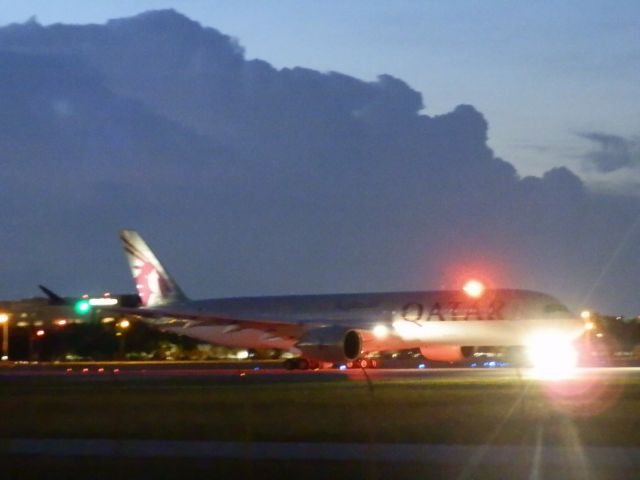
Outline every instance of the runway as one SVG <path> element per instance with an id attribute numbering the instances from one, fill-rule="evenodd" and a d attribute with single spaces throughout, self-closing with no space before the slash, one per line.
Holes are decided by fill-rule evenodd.
<path id="1" fill-rule="evenodd" d="M 361 478 L 439 478 L 444 470 L 453 478 L 634 478 L 638 468 L 640 437 L 636 426 L 640 385 L 640 368 L 579 368 L 570 380 L 548 382 L 532 380 L 533 371 L 510 368 L 389 368 L 365 370 L 286 371 L 276 362 L 192 363 L 98 362 L 69 364 L 5 364 L 0 367 L 0 411 L 12 412 L 0 424 L 0 457 L 6 459 L 20 479 L 25 471 L 46 479 L 52 469 L 66 472 L 75 468 L 80 478 L 99 464 L 107 479 L 138 467 L 142 478 L 184 478 L 186 471 L 196 478 L 221 472 L 233 477 L 238 469 L 249 479 L 253 470 L 263 478 L 282 478 L 282 466 L 304 473 L 305 478 L 323 478 L 339 471 L 338 477 Z M 171 466 L 177 470 L 174 477 L 163 477 Z"/>
<path id="2" fill-rule="evenodd" d="M 102 381 L 116 378 L 121 381 L 128 381 L 160 379 L 189 379 L 205 381 L 209 383 L 283 383 L 294 382 L 371 381 L 450 379 L 536 379 L 537 372 L 530 369 L 500 368 L 404 368 L 356 369 L 326 369 L 313 371 L 285 370 L 277 363 L 190 363 L 161 362 L 153 363 L 127 362 L 87 362 L 74 364 L 52 363 L 3 365 L 0 369 L 0 378 L 56 377 L 92 381 Z M 568 379 L 579 380 L 614 379 L 640 380 L 640 367 L 588 367 L 576 369 Z"/>
<path id="3" fill-rule="evenodd" d="M 84 439 L 16 439 L 3 442 L 0 446 L 0 454 L 21 455 L 43 455 L 68 457 L 83 456 L 116 458 L 121 457 L 156 458 L 160 457 L 201 459 L 234 458 L 249 460 L 311 460 L 334 461 L 368 461 L 373 459 L 377 462 L 426 463 L 440 463 L 463 464 L 481 453 L 478 463 L 494 465 L 508 465 L 516 459 L 529 461 L 539 455 L 547 466 L 563 467 L 569 461 L 578 462 L 575 449 L 559 446 L 471 445 L 407 444 L 321 443 L 254 442 L 248 450 L 246 442 L 134 440 Z M 590 466 L 611 466 L 640 469 L 640 448 L 608 447 L 582 447 L 581 455 L 588 457 Z"/>

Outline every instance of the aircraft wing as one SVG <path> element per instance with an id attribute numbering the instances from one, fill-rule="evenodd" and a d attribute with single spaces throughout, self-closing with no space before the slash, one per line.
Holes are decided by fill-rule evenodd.
<path id="1" fill-rule="evenodd" d="M 269 332 L 279 336 L 298 337 L 304 329 L 304 322 L 246 318 L 233 317 L 203 312 L 197 312 L 187 309 L 181 310 L 172 305 L 165 308 L 160 307 L 148 308 L 136 308 L 110 307 L 103 309 L 116 314 L 129 315 L 145 319 L 151 319 L 154 325 L 161 328 L 164 326 L 173 327 L 218 326 L 228 327 L 229 332 L 251 329 Z"/>
<path id="2" fill-rule="evenodd" d="M 263 331 L 278 337 L 297 339 L 309 328 L 316 328 L 341 325 L 359 331 L 366 338 L 370 337 L 371 331 L 378 322 L 372 319 L 356 318 L 334 322 L 325 318 L 299 318 L 283 319 L 236 317 L 205 312 L 195 312 L 187 308 L 182 310 L 178 307 L 172 305 L 165 308 L 160 307 L 146 308 L 109 307 L 101 309 L 115 314 L 128 315 L 145 319 L 157 327 L 185 328 L 209 326 L 215 326 L 226 327 L 224 332 L 229 333 L 250 329 Z"/>

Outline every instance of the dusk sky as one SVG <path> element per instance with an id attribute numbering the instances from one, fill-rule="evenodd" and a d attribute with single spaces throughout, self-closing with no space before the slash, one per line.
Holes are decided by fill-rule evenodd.
<path id="1" fill-rule="evenodd" d="M 640 6 L 635 0 L 590 0 L 519 2 L 505 0 L 397 1 L 371 0 L 346 2 L 339 0 L 310 1 L 182 0 L 178 2 L 152 0 L 87 2 L 83 0 L 48 0 L 15 2 L 0 0 L 0 24 L 22 22 L 35 15 L 41 23 L 98 23 L 152 9 L 174 8 L 195 20 L 240 40 L 248 58 L 264 59 L 277 68 L 302 66 L 323 71 L 336 71 L 371 81 L 384 72 L 398 77 L 423 94 L 428 114 L 445 113 L 463 102 L 476 106 L 490 121 L 489 144 L 496 154 L 512 163 L 521 174 L 540 174 L 555 166 L 566 165 L 599 188 L 622 188 L 636 194 L 640 174 L 636 171 L 631 179 L 626 174 L 594 172 L 584 159 L 595 145 L 584 137 L 583 133 L 600 132 L 628 139 L 635 145 L 635 163 L 640 163 L 637 139 L 640 122 Z"/>
<path id="2" fill-rule="evenodd" d="M 202 1 L 52 1 L 0 2 L 0 163 L 4 180 L 0 188 L 2 299 L 31 296 L 40 282 L 69 295 L 85 291 L 133 289 L 115 236 L 118 228 L 138 228 L 192 297 L 210 296 L 417 289 L 452 287 L 466 274 L 477 274 L 498 285 L 539 289 L 555 294 L 575 308 L 592 307 L 611 313 L 640 314 L 640 232 L 637 223 L 640 207 L 640 4 L 634 1 L 507 2 L 503 1 L 396 2 Z"/>

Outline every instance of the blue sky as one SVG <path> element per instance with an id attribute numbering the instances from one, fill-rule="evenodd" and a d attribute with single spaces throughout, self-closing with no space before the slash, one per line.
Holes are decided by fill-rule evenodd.
<path id="1" fill-rule="evenodd" d="M 597 182 L 607 179 L 583 168 L 580 158 L 591 145 L 576 134 L 594 131 L 635 138 L 640 128 L 640 3 L 633 1 L 569 1 L 561 2 L 461 1 L 298 1 L 186 0 L 176 1 L 144 0 L 130 1 L 36 0 L 19 2 L 0 1 L 0 24 L 21 22 L 35 14 L 41 23 L 103 23 L 106 19 L 132 15 L 148 9 L 173 8 L 198 21 L 237 38 L 244 47 L 248 58 L 261 58 L 280 68 L 300 65 L 324 71 L 334 70 L 369 80 L 385 72 L 401 78 L 423 94 L 427 114 L 445 113 L 460 103 L 474 104 L 490 122 L 490 146 L 501 156 L 514 164 L 521 174 L 539 174 L 556 165 L 567 165 L 588 181 Z"/>

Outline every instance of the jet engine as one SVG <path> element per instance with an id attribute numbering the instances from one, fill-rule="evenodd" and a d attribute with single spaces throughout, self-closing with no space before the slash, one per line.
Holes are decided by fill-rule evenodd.
<path id="1" fill-rule="evenodd" d="M 420 348 L 421 355 L 429 360 L 448 362 L 455 362 L 462 361 L 470 357 L 473 353 L 473 349 L 469 349 L 468 347 L 462 347 L 458 345 L 428 345 Z"/>
<path id="2" fill-rule="evenodd" d="M 362 340 L 358 332 L 354 330 L 338 326 L 330 326 L 313 329 L 306 332 L 302 335 L 296 345 L 301 352 L 303 357 L 315 360 L 334 363 L 353 360 L 360 356 L 362 348 Z"/>

